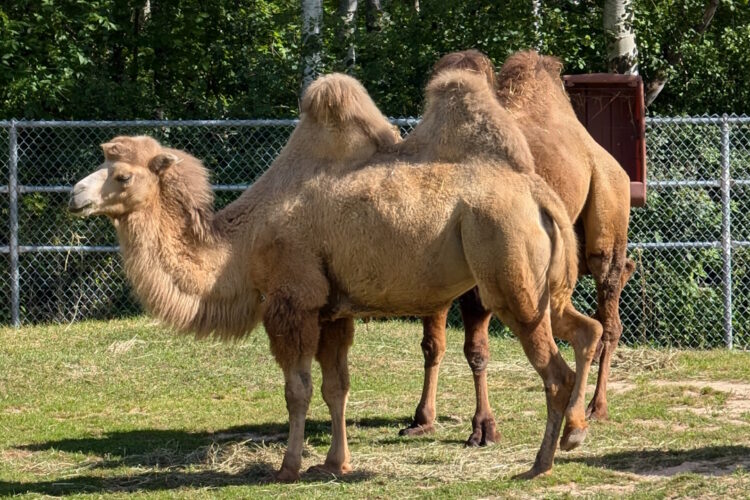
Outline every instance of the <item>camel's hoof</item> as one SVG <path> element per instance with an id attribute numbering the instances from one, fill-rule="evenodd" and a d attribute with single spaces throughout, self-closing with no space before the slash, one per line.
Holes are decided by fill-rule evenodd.
<path id="1" fill-rule="evenodd" d="M 467 440 L 465 444 L 468 447 L 478 447 L 491 446 L 500 440 L 500 434 L 496 431 L 494 419 L 489 419 L 474 427 L 473 432 Z"/>
<path id="2" fill-rule="evenodd" d="M 540 467 L 534 466 L 529 471 L 512 476 L 512 480 L 528 480 L 533 479 L 539 477 L 543 477 L 550 474 L 551 470 L 551 467 L 546 469 L 546 470 Z"/>
<path id="3" fill-rule="evenodd" d="M 576 448 L 583 443 L 587 434 L 587 428 L 576 428 L 570 429 L 566 428 L 560 441 L 560 448 L 564 451 L 568 451 L 572 450 Z"/>
<path id="4" fill-rule="evenodd" d="M 409 427 L 399 430 L 399 436 L 418 436 L 435 433 L 435 430 L 433 424 L 429 424 L 421 425 L 413 423 Z"/>
<path id="5" fill-rule="evenodd" d="M 275 482 L 288 483 L 299 481 L 300 477 L 299 471 L 295 471 L 287 468 L 283 468 L 275 473 L 273 478 Z"/>
<path id="6" fill-rule="evenodd" d="M 349 473 L 353 470 L 349 463 L 338 465 L 328 463 L 324 463 L 319 465 L 311 466 L 307 471 L 308 474 L 313 474 L 341 476 Z"/>

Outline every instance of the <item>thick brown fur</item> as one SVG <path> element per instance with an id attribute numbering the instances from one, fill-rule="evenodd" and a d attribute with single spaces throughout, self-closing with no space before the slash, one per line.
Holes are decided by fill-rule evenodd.
<path id="1" fill-rule="evenodd" d="M 209 196 L 205 169 L 189 155 L 149 144 L 148 154 L 137 149 L 140 139 L 131 140 L 136 153 L 106 160 L 102 168 L 74 186 L 70 208 L 83 215 L 107 214 L 116 224 L 128 274 L 138 295 L 152 313 L 177 328 L 203 335 L 213 332 L 225 338 L 241 338 L 263 319 L 273 354 L 283 369 L 290 422 L 289 442 L 278 480 L 296 480 L 301 462 L 305 418 L 311 395 L 310 362 L 317 357 L 324 370 L 323 394 L 331 412 L 334 438 L 323 471 L 338 473 L 349 471 L 344 412 L 348 387 L 347 355 L 354 317 L 433 314 L 477 284 L 484 303 L 517 333 L 534 367 L 544 379 L 548 405 L 547 429 L 532 475 L 542 474 L 551 468 L 564 413 L 575 383 L 585 383 L 586 372 L 577 377 L 562 359 L 551 336 L 552 321 L 570 307 L 575 248 L 572 225 L 556 195 L 528 168 L 529 152 L 516 127 L 477 107 L 488 87 L 480 75 L 458 71 L 428 88 L 425 121 L 413 131 L 418 148 L 400 140 L 359 83 L 344 75 L 322 78 L 305 94 L 301 120 L 280 155 L 265 174 L 234 202 L 217 213 L 208 210 Z M 191 229 L 195 208 L 207 227 L 196 233 Z M 449 130 L 459 129 L 465 141 L 450 143 Z M 498 140 L 486 143 L 485 133 Z"/>
<path id="2" fill-rule="evenodd" d="M 459 68 L 469 69 L 483 75 L 503 108 L 503 119 L 516 122 L 530 147 L 535 170 L 560 197 L 569 216 L 581 223 L 584 233 L 580 271 L 593 274 L 597 283 L 598 301 L 597 319 L 602 320 L 604 331 L 597 389 L 588 412 L 595 418 L 607 418 L 606 389 L 610 359 L 621 333 L 618 306 L 619 296 L 633 269 L 632 262 L 625 257 L 629 211 L 629 179 L 614 159 L 594 141 L 577 119 L 564 88 L 560 76 L 562 65 L 558 59 L 531 51 L 519 52 L 510 56 L 497 75 L 490 59 L 476 49 L 444 55 L 434 66 L 432 80 L 438 80 L 441 75 Z M 474 373 L 478 404 L 469 444 L 495 440 L 493 436 L 483 437 L 481 427 L 495 428 L 488 399 L 479 396 L 486 393 L 486 373 L 474 367 L 486 365 L 488 354 L 486 349 L 478 351 L 471 346 L 484 346 L 489 313 L 469 299 L 462 301 L 466 334 L 467 356 Z M 401 432 L 419 435 L 421 428 L 431 429 L 435 412 L 434 399 L 425 396 L 436 392 L 438 366 L 444 352 L 437 350 L 425 350 L 426 364 L 432 366 L 425 374 L 424 390 L 411 427 Z M 425 318 L 424 336 L 444 336 L 446 330 L 435 327 L 435 318 Z M 444 345 L 444 340 L 436 339 L 425 344 L 439 346 Z"/>

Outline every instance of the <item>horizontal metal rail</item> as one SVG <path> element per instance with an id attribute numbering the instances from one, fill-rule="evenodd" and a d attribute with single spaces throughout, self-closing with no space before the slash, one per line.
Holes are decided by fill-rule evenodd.
<path id="1" fill-rule="evenodd" d="M 46 120 L 23 120 L 14 122 L 17 128 L 64 128 L 87 127 L 99 128 L 116 127 L 168 127 L 191 126 L 235 126 L 250 127 L 273 126 L 293 126 L 298 123 L 298 119 L 233 119 L 228 120 L 135 120 L 131 121 L 123 120 L 98 120 L 88 121 L 84 120 L 70 121 Z M 663 117 L 646 117 L 647 124 L 657 126 L 661 125 L 676 124 L 719 125 L 724 122 L 728 124 L 750 124 L 750 116 L 737 116 Z M 400 126 L 413 126 L 419 122 L 420 118 L 390 118 L 391 123 Z M 0 128 L 7 128 L 11 127 L 11 121 L 5 120 L 0 122 Z"/>
<path id="2" fill-rule="evenodd" d="M 118 252 L 121 247 L 102 245 L 97 246 L 77 245 L 19 245 L 18 250 L 19 253 L 33 253 L 37 252 L 60 253 L 85 253 Z M 696 249 L 721 248 L 722 244 L 718 241 L 711 242 L 631 242 L 627 245 L 629 250 L 643 249 L 650 250 L 679 249 Z M 750 247 L 750 240 L 738 240 L 730 242 L 733 247 L 743 248 Z M 8 254 L 10 251 L 9 246 L 0 246 L 0 254 Z"/>

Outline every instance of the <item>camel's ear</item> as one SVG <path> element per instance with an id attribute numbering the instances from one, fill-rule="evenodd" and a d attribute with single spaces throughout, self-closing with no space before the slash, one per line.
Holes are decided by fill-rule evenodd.
<path id="1" fill-rule="evenodd" d="M 127 151 L 126 147 L 122 143 L 116 142 L 109 142 L 101 144 L 102 149 L 106 158 L 111 158 L 122 157 Z"/>
<path id="2" fill-rule="evenodd" d="M 179 162 L 179 158 L 175 155 L 171 153 L 163 153 L 153 157 L 149 162 L 148 166 L 151 171 L 158 175 L 173 165 Z"/>

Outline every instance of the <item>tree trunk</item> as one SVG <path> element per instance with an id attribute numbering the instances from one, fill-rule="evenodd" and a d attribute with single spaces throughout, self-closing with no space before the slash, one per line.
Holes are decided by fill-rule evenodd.
<path id="1" fill-rule="evenodd" d="M 347 47 L 347 53 L 344 62 L 348 73 L 356 62 L 355 40 L 355 34 L 356 28 L 355 17 L 358 5 L 358 0 L 340 0 L 339 10 L 342 21 L 342 30 L 340 34 L 342 40 Z"/>
<path id="2" fill-rule="evenodd" d="M 322 63 L 321 51 L 322 45 L 321 41 L 322 7 L 322 0 L 302 0 L 302 15 L 303 19 L 302 42 L 301 46 L 303 74 L 302 77 L 302 91 L 314 80 L 321 71 Z"/>
<path id="3" fill-rule="evenodd" d="M 383 26 L 383 20 L 387 17 L 381 5 L 380 0 L 366 0 L 365 7 L 365 16 L 366 32 L 378 32 L 382 30 Z"/>
<path id="4" fill-rule="evenodd" d="M 638 54 L 633 27 L 633 0 L 604 0 L 603 21 L 605 37 L 607 44 L 608 67 L 610 72 L 625 74 L 638 74 Z"/>
<path id="5" fill-rule="evenodd" d="M 542 22 L 541 13 L 541 0 L 532 0 L 532 10 L 534 30 L 534 38 L 535 36 L 534 45 L 535 49 L 539 52 L 543 51 L 542 50 L 542 35 L 541 26 Z"/>

